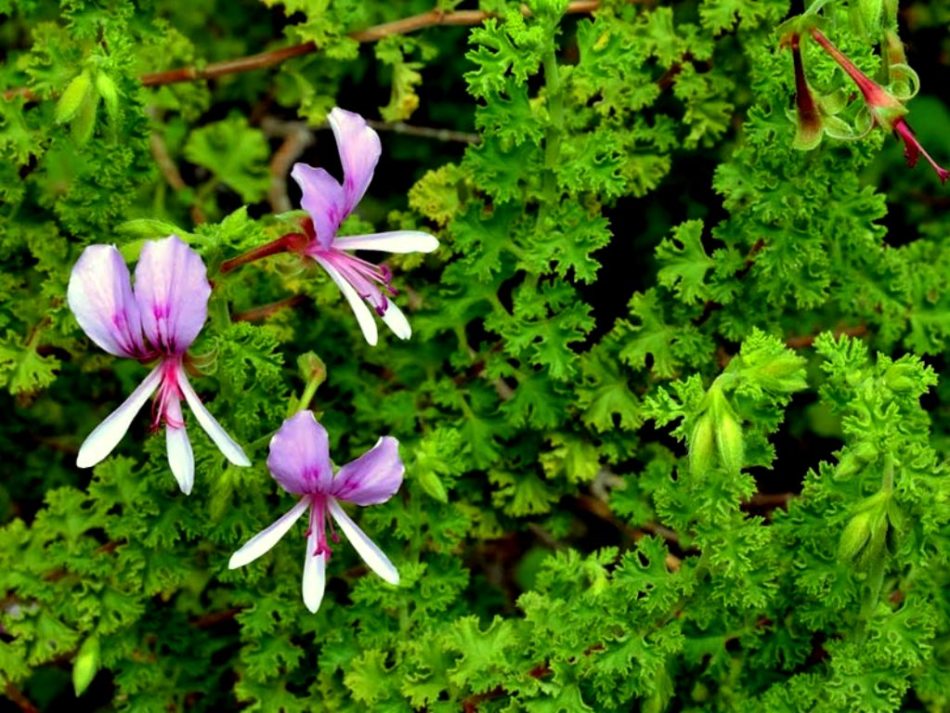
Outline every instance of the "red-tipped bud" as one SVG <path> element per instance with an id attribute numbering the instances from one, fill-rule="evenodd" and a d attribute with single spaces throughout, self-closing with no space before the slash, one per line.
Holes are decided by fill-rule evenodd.
<path id="1" fill-rule="evenodd" d="M 789 43 L 792 52 L 795 76 L 796 96 L 797 131 L 793 146 L 800 149 L 807 150 L 812 149 L 820 143 L 822 136 L 822 122 L 818 107 L 807 81 L 804 69 L 800 44 L 800 35 L 796 33 L 790 36 Z"/>

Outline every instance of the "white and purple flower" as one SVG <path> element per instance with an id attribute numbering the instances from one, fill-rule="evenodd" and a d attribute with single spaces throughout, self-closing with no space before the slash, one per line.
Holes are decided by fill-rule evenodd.
<path id="1" fill-rule="evenodd" d="M 334 107 L 328 118 L 336 140 L 343 170 L 344 178 L 342 185 L 323 169 L 300 163 L 295 164 L 291 174 L 302 190 L 301 204 L 310 216 L 310 222 L 305 227 L 309 241 L 303 252 L 317 261 L 327 272 L 343 293 L 355 314 L 364 336 L 369 344 L 375 345 L 378 339 L 377 326 L 370 310 L 363 300 L 369 303 L 398 338 L 407 339 L 411 336 L 411 329 L 405 315 L 388 299 L 396 294 L 391 284 L 392 276 L 388 268 L 361 259 L 347 251 L 365 250 L 395 253 L 431 252 L 439 246 L 438 240 L 434 236 L 418 231 L 401 230 L 368 235 L 337 237 L 337 230 L 345 218 L 350 215 L 367 190 L 381 153 L 381 144 L 378 134 L 357 114 Z"/>
<path id="2" fill-rule="evenodd" d="M 383 503 L 390 499 L 402 483 L 404 467 L 399 457 L 397 439 L 383 436 L 373 448 L 355 460 L 345 465 L 334 475 L 329 455 L 327 432 L 310 411 L 302 411 L 285 421 L 271 440 L 267 465 L 276 481 L 287 491 L 301 497 L 294 507 L 268 527 L 253 537 L 230 558 L 229 569 L 235 569 L 251 562 L 270 550 L 309 509 L 309 522 L 302 585 L 304 603 L 311 612 L 316 612 L 321 604 L 326 584 L 325 567 L 331 553 L 326 530 L 329 525 L 333 542 L 339 541 L 332 525 L 334 521 L 370 568 L 386 581 L 394 585 L 399 583 L 398 571 L 386 556 L 349 517 L 338 502 L 345 501 L 361 506 Z"/>
<path id="3" fill-rule="evenodd" d="M 240 446 L 230 437 L 202 403 L 187 378 L 184 366 L 185 353 L 200 331 L 207 317 L 207 304 L 211 289 L 201 257 L 175 235 L 161 240 L 145 242 L 135 272 L 135 284 L 133 289 L 128 268 L 114 245 L 91 245 L 84 250 L 72 271 L 68 288 L 68 303 L 84 332 L 98 345 L 111 354 L 144 362 L 159 361 L 126 401 L 93 430 L 79 449 L 77 465 L 82 468 L 91 467 L 106 458 L 126 433 L 133 419 L 156 390 L 151 426 L 156 430 L 164 423 L 169 465 L 183 493 L 190 493 L 194 480 L 194 456 L 186 433 L 181 403 L 183 397 L 201 426 L 230 462 L 241 467 L 251 464 Z"/>

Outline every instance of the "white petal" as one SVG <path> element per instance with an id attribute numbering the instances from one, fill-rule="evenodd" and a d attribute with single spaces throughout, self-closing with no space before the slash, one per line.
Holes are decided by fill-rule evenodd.
<path id="1" fill-rule="evenodd" d="M 412 331 L 407 319 L 402 311 L 390 300 L 388 300 L 386 310 L 382 316 L 382 320 L 392 331 L 398 338 L 405 340 L 410 338 Z"/>
<path id="2" fill-rule="evenodd" d="M 235 569 L 251 562 L 267 552 L 280 540 L 300 517 L 310 506 L 309 499 L 303 498 L 294 507 L 269 526 L 250 539 L 247 543 L 231 556 L 228 565 L 229 569 Z"/>
<path id="3" fill-rule="evenodd" d="M 439 241 L 433 236 L 427 233 L 419 231 L 399 230 L 368 235 L 350 236 L 334 239 L 333 247 L 346 250 L 360 249 L 393 253 L 431 252 L 439 247 Z"/>
<path id="4" fill-rule="evenodd" d="M 399 575 L 395 567 L 383 552 L 378 548 L 343 510 L 333 498 L 328 498 L 329 511 L 344 534 L 366 563 L 373 571 L 386 581 L 396 586 L 399 582 Z"/>
<path id="5" fill-rule="evenodd" d="M 187 496 L 192 491 L 194 480 L 194 461 L 193 452 L 184 426 L 175 428 L 166 424 L 166 442 L 169 465 L 177 481 L 182 492 Z"/>
<path id="6" fill-rule="evenodd" d="M 122 404 L 95 428 L 85 440 L 80 448 L 77 458 L 77 466 L 81 468 L 92 467 L 107 457 L 126 433 L 132 421 L 157 388 L 161 379 L 161 365 L 153 370 Z"/>
<path id="7" fill-rule="evenodd" d="M 378 333 L 375 321 L 369 308 L 356 291 L 339 273 L 336 269 L 324 261 L 318 259 L 318 261 L 337 285 L 347 300 L 357 319 L 366 341 L 372 346 L 376 346 L 378 339 Z"/>
<path id="8" fill-rule="evenodd" d="M 302 588 L 303 600 L 310 613 L 316 613 L 320 606 L 324 595 L 326 582 L 325 573 L 325 566 L 326 562 L 324 553 L 314 556 L 317 545 L 317 531 L 313 530 L 307 540 L 307 548 L 303 571 Z"/>
<path id="9" fill-rule="evenodd" d="M 223 454 L 232 464 L 240 466 L 251 466 L 250 461 L 242 449 L 228 434 L 203 404 L 190 384 L 183 369 L 178 371 L 179 377 L 179 385 L 188 404 L 195 416 L 199 424 Z"/>

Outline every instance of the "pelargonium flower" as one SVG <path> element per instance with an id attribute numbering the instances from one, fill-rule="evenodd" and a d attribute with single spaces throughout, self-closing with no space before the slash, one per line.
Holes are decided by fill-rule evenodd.
<path id="1" fill-rule="evenodd" d="M 398 572 L 386 556 L 351 519 L 338 503 L 342 501 L 364 506 L 386 502 L 401 486 L 404 468 L 398 453 L 398 441 L 391 437 L 381 437 L 374 447 L 355 460 L 345 465 L 334 475 L 329 455 L 327 431 L 316 420 L 312 412 L 307 409 L 287 419 L 271 440 L 267 466 L 284 491 L 300 496 L 300 500 L 285 514 L 251 539 L 230 557 L 229 568 L 235 569 L 253 561 L 271 549 L 309 509 L 309 519 L 302 585 L 304 603 L 312 613 L 319 609 L 325 590 L 325 567 L 331 553 L 326 531 L 329 524 L 334 543 L 339 541 L 332 528 L 332 520 L 336 523 L 369 567 L 386 581 L 394 585 L 399 583 Z"/>
<path id="2" fill-rule="evenodd" d="M 402 230 L 366 235 L 338 237 L 336 232 L 343 220 L 351 214 L 367 190 L 381 153 L 381 143 L 378 135 L 360 115 L 334 107 L 328 118 L 336 140 L 344 175 L 342 186 L 326 170 L 301 163 L 294 164 L 291 174 L 303 192 L 301 203 L 311 219 L 304 226 L 309 241 L 302 251 L 317 261 L 341 290 L 354 312 L 367 342 L 374 346 L 378 338 L 376 323 L 364 300 L 369 303 L 398 338 L 407 339 L 411 336 L 411 329 L 403 313 L 388 299 L 397 294 L 392 285 L 392 275 L 388 268 L 368 262 L 351 254 L 351 250 L 367 250 L 393 253 L 430 252 L 438 247 L 438 240 L 430 234 L 418 231 Z"/>
<path id="3" fill-rule="evenodd" d="M 152 427 L 155 431 L 164 423 L 169 465 L 183 493 L 190 493 L 194 480 L 194 457 L 186 431 L 180 400 L 185 399 L 200 425 L 232 464 L 250 466 L 248 458 L 201 402 L 188 380 L 184 366 L 186 352 L 199 333 L 207 317 L 207 303 L 211 290 L 204 265 L 199 255 L 175 235 L 161 240 L 145 242 L 135 272 L 135 285 L 133 289 L 128 268 L 114 245 L 91 245 L 84 250 L 72 271 L 68 287 L 68 303 L 84 332 L 98 345 L 111 354 L 144 362 L 159 361 L 127 400 L 92 431 L 79 450 L 77 465 L 82 468 L 91 467 L 106 458 L 126 433 L 133 419 L 153 394 L 157 392 L 152 414 Z"/>

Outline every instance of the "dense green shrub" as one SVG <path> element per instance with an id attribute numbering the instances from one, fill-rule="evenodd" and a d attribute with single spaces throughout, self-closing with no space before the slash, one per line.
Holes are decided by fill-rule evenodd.
<path id="1" fill-rule="evenodd" d="M 629 711 L 878 711 L 950 709 L 950 415 L 946 357 L 950 328 L 950 196 L 926 163 L 906 168 L 893 127 L 916 153 L 906 118 L 936 163 L 950 160 L 947 84 L 950 10 L 945 2 L 854 0 L 800 4 L 781 0 L 533 0 L 529 2 L 363 1 L 0 0 L 0 258 L 0 378 L 4 408 L 0 507 L 0 673 L 6 697 L 23 711 L 78 708 L 118 710 Z M 65 302 L 70 270 L 87 244 L 115 243 L 131 266 L 146 243 L 175 233 L 202 256 L 212 285 L 208 322 L 190 351 L 191 382 L 254 465 L 233 467 L 199 429 L 190 428 L 197 466 L 193 494 L 184 497 L 169 472 L 164 443 L 140 417 L 114 454 L 90 471 L 75 467 L 79 445 L 148 373 L 136 360 L 109 357 L 86 338 Z M 400 439 L 406 482 L 389 502 L 351 513 L 400 570 L 398 588 L 370 575 L 353 548 L 335 548 L 322 607 L 312 615 L 300 599 L 302 523 L 255 563 L 229 571 L 230 554 L 294 503 L 265 468 L 268 442 L 285 417 L 309 405 L 326 427 L 337 462 L 349 462 L 387 433 Z M 375 180 L 341 235 L 420 229 L 440 238 L 438 251 L 387 258 L 414 335 L 368 346 L 346 301 L 321 269 L 292 250 L 255 261 L 234 258 L 300 230 L 299 191 L 288 175 L 295 159 L 341 174 L 326 115 L 336 105 L 374 119 L 384 147 Z M 833 57 L 836 48 L 869 78 L 856 84 Z"/>

